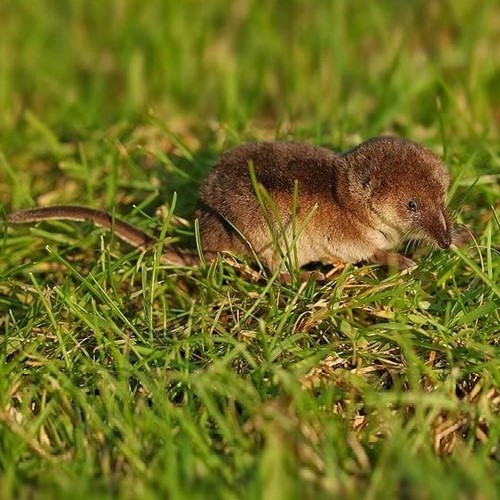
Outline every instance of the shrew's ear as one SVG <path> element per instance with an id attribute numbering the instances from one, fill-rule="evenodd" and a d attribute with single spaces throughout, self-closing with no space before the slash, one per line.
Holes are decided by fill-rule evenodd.
<path id="1" fill-rule="evenodd" d="M 351 172 L 350 180 L 351 190 L 355 191 L 365 197 L 371 197 L 376 195 L 387 188 L 388 180 L 386 175 L 380 175 L 377 166 L 371 163 L 367 157 L 366 160 L 362 163 L 356 169 Z"/>
<path id="2" fill-rule="evenodd" d="M 360 177 L 361 183 L 362 188 L 366 191 L 371 189 L 372 188 L 371 177 L 369 169 L 365 169 L 362 173 Z"/>
<path id="3" fill-rule="evenodd" d="M 383 196 L 389 191 L 390 179 L 387 175 L 381 175 L 377 168 L 372 168 L 368 167 L 358 171 L 352 176 L 350 185 L 352 194 L 356 196 L 360 200 L 366 202 Z"/>
<path id="4" fill-rule="evenodd" d="M 358 162 L 349 169 L 349 183 L 351 191 L 368 196 L 370 195 L 373 188 L 372 171 L 372 166 L 369 157 L 364 156 L 362 157 L 358 157 Z"/>

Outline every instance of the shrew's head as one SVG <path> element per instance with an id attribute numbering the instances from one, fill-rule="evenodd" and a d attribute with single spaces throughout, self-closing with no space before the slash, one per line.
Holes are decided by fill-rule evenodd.
<path id="1" fill-rule="evenodd" d="M 350 192 L 354 199 L 373 215 L 373 219 L 391 227 L 404 237 L 425 239 L 443 248 L 448 248 L 451 243 L 451 231 L 452 227 L 450 215 L 446 205 L 446 194 L 449 183 L 449 175 L 446 167 L 439 157 L 427 149 L 410 141 L 393 137 L 378 137 L 365 142 L 343 155 L 348 165 Z"/>

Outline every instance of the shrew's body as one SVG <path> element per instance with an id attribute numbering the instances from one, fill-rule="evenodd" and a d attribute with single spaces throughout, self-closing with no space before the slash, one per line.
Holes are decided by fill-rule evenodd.
<path id="1" fill-rule="evenodd" d="M 211 260 L 219 252 L 229 252 L 244 256 L 257 257 L 272 271 L 282 264 L 284 255 L 294 255 L 293 263 L 300 266 L 312 262 L 347 262 L 370 261 L 407 267 L 413 263 L 402 255 L 389 253 L 406 238 L 422 238 L 444 248 L 462 237 L 453 231 L 446 203 L 446 193 L 449 182 L 447 169 L 439 158 L 424 147 L 403 139 L 391 137 L 379 137 L 367 141 L 345 153 L 338 154 L 324 148 L 292 142 L 267 142 L 242 145 L 226 152 L 210 172 L 200 190 L 196 215 L 199 220 L 202 247 L 206 257 Z M 118 237 L 139 248 L 146 249 L 156 241 L 142 231 L 103 212 L 83 207 L 65 206 L 30 209 L 9 214 L 7 220 L 11 223 L 26 223 L 52 219 L 65 220 L 90 220 L 113 231 Z M 174 264 L 195 263 L 196 257 L 169 247 L 163 256 L 163 262 Z M 256 174 L 253 181 L 251 171 Z"/>
<path id="2" fill-rule="evenodd" d="M 209 254 L 227 250 L 246 255 L 257 254 L 267 267 L 274 269 L 281 258 L 273 240 L 280 239 L 282 254 L 286 249 L 283 232 L 289 243 L 299 234 L 296 246 L 298 265 L 303 265 L 313 261 L 354 262 L 365 260 L 387 263 L 392 258 L 387 252 L 397 246 L 407 236 L 423 237 L 446 249 L 450 244 L 452 237 L 450 218 L 445 205 L 446 192 L 449 182 L 448 172 L 441 160 L 427 149 L 403 139 L 383 137 L 370 140 L 348 152 L 340 155 L 327 149 L 298 143 L 257 143 L 240 146 L 225 153 L 208 175 L 200 191 L 197 215 L 199 219 L 203 249 Z M 249 174 L 249 164 L 253 167 L 256 179 L 274 202 L 263 210 L 255 194 L 255 186 Z M 404 267 L 410 263 L 400 255 L 395 261 Z M 295 181 L 298 189 L 298 198 L 294 204 Z"/>

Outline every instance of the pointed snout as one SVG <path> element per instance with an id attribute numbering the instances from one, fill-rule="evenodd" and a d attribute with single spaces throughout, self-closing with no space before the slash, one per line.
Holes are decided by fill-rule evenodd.
<path id="1" fill-rule="evenodd" d="M 441 234 L 436 238 L 436 242 L 440 248 L 444 249 L 448 249 L 450 247 L 452 239 L 450 231 L 446 231 L 448 232 L 444 232 Z"/>
<path id="2" fill-rule="evenodd" d="M 449 248 L 452 242 L 452 234 L 451 230 L 452 226 L 451 221 L 451 217 L 446 209 L 439 210 L 428 222 L 426 229 L 429 235 L 432 239 L 440 248 L 445 249 Z"/>

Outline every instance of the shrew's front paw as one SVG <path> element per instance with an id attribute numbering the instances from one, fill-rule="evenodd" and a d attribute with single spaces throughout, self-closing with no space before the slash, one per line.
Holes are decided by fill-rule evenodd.
<path id="1" fill-rule="evenodd" d="M 403 270 L 408 269 L 415 266 L 415 262 L 412 260 L 400 254 L 396 253 L 390 253 L 384 250 L 377 250 L 371 258 L 371 262 L 376 263 L 387 266 L 394 269 Z"/>
<path id="2" fill-rule="evenodd" d="M 320 271 L 300 271 L 300 281 L 305 282 L 311 279 L 317 282 L 323 282 L 326 280 L 326 276 Z M 291 284 L 293 280 L 291 275 L 287 272 L 281 272 L 278 277 L 280 282 L 284 284 Z"/>

